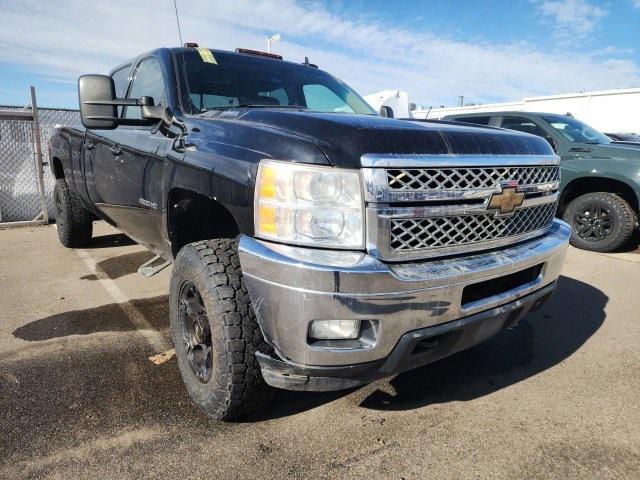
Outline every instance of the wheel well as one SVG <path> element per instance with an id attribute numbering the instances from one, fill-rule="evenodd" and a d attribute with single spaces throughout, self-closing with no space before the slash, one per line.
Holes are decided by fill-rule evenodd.
<path id="1" fill-rule="evenodd" d="M 239 229 L 235 220 L 231 213 L 219 202 L 206 196 L 187 190 L 177 188 L 170 191 L 167 206 L 168 210 L 167 219 L 168 233 L 174 258 L 184 245 L 201 240 L 220 238 L 235 238 L 239 233 Z"/>
<path id="2" fill-rule="evenodd" d="M 638 212 L 638 198 L 632 188 L 627 184 L 621 181 L 612 179 L 597 177 L 587 177 L 574 180 L 567 185 L 561 195 L 557 214 L 562 215 L 567 205 L 576 198 L 584 194 L 594 192 L 606 192 L 618 195 L 628 202 L 635 211 Z"/>
<path id="3" fill-rule="evenodd" d="M 51 162 L 51 168 L 55 178 L 58 179 L 63 179 L 64 177 L 64 172 L 61 160 L 57 157 L 52 157 Z"/>

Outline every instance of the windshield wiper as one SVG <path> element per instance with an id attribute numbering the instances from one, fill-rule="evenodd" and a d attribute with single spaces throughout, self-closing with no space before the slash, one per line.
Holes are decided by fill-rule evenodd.
<path id="1" fill-rule="evenodd" d="M 208 111 L 227 110 L 241 108 L 269 108 L 292 109 L 301 109 L 306 110 L 309 108 L 299 105 L 279 105 L 257 104 L 237 104 L 239 105 L 234 105 L 214 107 L 201 109 L 201 113 L 204 113 Z"/>

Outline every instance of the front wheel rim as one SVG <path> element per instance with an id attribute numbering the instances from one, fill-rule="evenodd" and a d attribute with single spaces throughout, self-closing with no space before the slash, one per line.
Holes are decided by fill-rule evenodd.
<path id="1" fill-rule="evenodd" d="M 610 235 L 613 225 L 613 220 L 609 210 L 597 204 L 593 204 L 583 209 L 574 216 L 574 225 L 578 236 L 584 240 L 591 242 L 597 242 L 603 240 Z"/>
<path id="2" fill-rule="evenodd" d="M 200 382 L 205 383 L 211 378 L 212 368 L 212 341 L 209 320 L 201 296 L 193 283 L 186 281 L 181 290 L 179 300 L 179 313 L 182 335 L 182 342 L 186 352 L 186 356 L 190 369 Z"/>

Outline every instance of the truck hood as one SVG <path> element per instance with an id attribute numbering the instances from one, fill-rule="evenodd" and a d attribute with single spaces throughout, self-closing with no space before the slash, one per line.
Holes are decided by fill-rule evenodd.
<path id="1" fill-rule="evenodd" d="M 585 144 L 584 146 L 590 156 L 596 157 L 616 159 L 633 160 L 640 162 L 640 145 L 618 144 L 612 143 L 610 144 L 593 145 Z"/>
<path id="2" fill-rule="evenodd" d="M 332 165 L 356 168 L 361 166 L 360 159 L 363 154 L 477 154 L 516 155 L 527 154 L 552 155 L 553 151 L 546 140 L 532 135 L 495 128 L 470 126 L 452 122 L 399 120 L 370 115 L 339 113 L 323 113 L 300 110 L 289 110 L 260 108 L 226 111 L 220 115 L 212 115 L 211 118 L 231 120 L 260 127 L 274 129 L 283 133 L 303 138 L 317 145 Z"/>

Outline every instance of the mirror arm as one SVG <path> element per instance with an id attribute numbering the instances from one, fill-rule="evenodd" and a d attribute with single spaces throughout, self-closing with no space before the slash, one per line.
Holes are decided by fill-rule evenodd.
<path id="1" fill-rule="evenodd" d="M 86 105 L 102 105 L 125 106 L 139 106 L 144 107 L 153 106 L 153 102 L 151 97 L 143 97 L 139 98 L 116 98 L 112 100 L 94 100 L 82 102 Z"/>
<path id="2" fill-rule="evenodd" d="M 116 121 L 118 125 L 125 125 L 138 126 L 142 124 L 151 125 L 153 122 L 147 119 L 129 119 L 116 117 L 106 116 L 87 116 L 86 119 L 91 120 Z"/>

